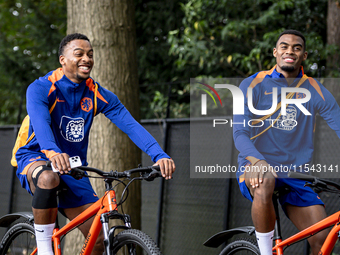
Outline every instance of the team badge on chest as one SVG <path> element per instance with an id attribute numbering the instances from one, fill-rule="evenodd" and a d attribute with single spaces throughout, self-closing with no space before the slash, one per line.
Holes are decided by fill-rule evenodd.
<path id="1" fill-rule="evenodd" d="M 281 115 L 280 117 L 273 126 L 275 128 L 284 130 L 288 131 L 293 130 L 293 129 L 297 124 L 296 117 L 297 119 L 297 109 L 293 106 L 289 105 L 286 110 L 286 115 Z"/>
<path id="2" fill-rule="evenodd" d="M 80 103 L 81 105 L 81 109 L 84 111 L 89 112 L 93 107 L 92 101 L 91 98 L 86 97 L 82 98 L 82 99 Z"/>
<path id="3" fill-rule="evenodd" d="M 84 138 L 84 126 L 85 122 L 83 118 L 79 117 L 80 118 L 72 118 L 65 116 L 61 117 L 60 130 L 62 135 L 67 141 L 72 142 L 79 142 L 83 140 Z"/>

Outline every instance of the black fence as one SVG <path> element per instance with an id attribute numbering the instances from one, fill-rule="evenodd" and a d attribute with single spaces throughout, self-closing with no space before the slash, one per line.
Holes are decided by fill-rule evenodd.
<path id="1" fill-rule="evenodd" d="M 15 175 L 15 171 L 16 169 L 11 166 L 10 161 L 12 154 L 12 150 L 19 126 L 7 126 L 3 127 L 0 127 L 0 160 L 1 164 L 0 177 L 0 216 L 4 215 L 8 213 L 23 211 L 31 211 L 31 196 L 27 192 L 27 191 L 21 188 L 20 183 L 18 179 Z M 1 239 L 6 229 L 0 228 L 0 234 Z"/>
<path id="2" fill-rule="evenodd" d="M 175 161 L 177 169 L 173 179 L 162 183 L 161 179 L 150 182 L 142 182 L 142 230 L 146 232 L 156 240 L 158 240 L 163 253 L 169 255 L 186 255 L 190 254 L 201 255 L 213 255 L 218 254 L 221 248 L 214 249 L 203 246 L 203 242 L 214 234 L 225 229 L 252 224 L 250 213 L 251 203 L 246 199 L 242 197 L 235 179 L 208 179 L 202 178 L 198 179 L 190 178 L 189 166 L 190 162 L 190 125 L 198 125 L 194 128 L 204 136 L 207 136 L 205 120 L 173 119 L 162 120 L 146 120 L 142 121 L 143 126 L 153 135 Z M 9 162 L 12 148 L 16 134 L 17 126 L 0 127 L 0 154 L 2 165 L 0 172 L 1 181 L 0 190 L 0 215 L 16 211 L 31 211 L 31 198 L 25 190 L 21 188 L 17 178 L 12 176 L 14 171 Z M 318 124 L 315 137 L 315 152 L 314 163 L 340 165 L 340 159 L 339 155 L 340 141 L 335 132 L 331 130 L 323 120 L 318 118 Z M 231 129 L 220 129 L 220 134 L 213 134 L 222 138 L 209 144 L 208 139 L 204 150 L 196 153 L 202 153 L 202 157 L 217 147 L 221 149 L 213 151 L 214 156 L 227 157 L 232 165 L 237 165 L 237 152 L 233 145 Z M 338 196 L 329 194 L 321 194 L 328 214 L 338 211 Z M 297 232 L 295 228 L 280 209 L 283 237 L 285 238 Z M 287 249 L 288 254 L 303 254 L 305 242 L 301 242 Z M 151 163 L 147 155 L 143 153 L 142 160 L 143 166 Z M 1 238 L 4 230 L 0 230 Z"/>

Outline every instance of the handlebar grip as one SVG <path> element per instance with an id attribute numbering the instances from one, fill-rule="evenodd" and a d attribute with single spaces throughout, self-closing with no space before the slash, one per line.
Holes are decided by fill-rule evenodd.
<path id="1" fill-rule="evenodd" d="M 162 175 L 160 171 L 160 166 L 156 165 L 158 166 L 153 166 L 149 167 L 147 167 L 153 171 L 143 174 L 142 176 L 144 179 L 144 180 L 148 181 L 152 181 L 156 178 L 158 177 L 162 177 Z"/>
<path id="2" fill-rule="evenodd" d="M 301 173 L 295 172 L 289 172 L 288 175 L 288 177 L 298 179 L 307 181 L 312 182 L 316 180 L 316 177 L 309 175 Z"/>
<path id="3" fill-rule="evenodd" d="M 46 164 L 44 164 L 48 167 L 52 168 L 52 171 L 58 173 L 59 171 L 53 167 L 53 165 L 51 161 L 46 161 Z"/>
<path id="4" fill-rule="evenodd" d="M 70 175 L 77 180 L 78 180 L 84 177 L 85 175 L 85 174 L 84 170 L 83 170 L 79 168 L 72 168 L 71 171 L 68 172 L 67 175 Z M 52 165 L 51 161 L 46 161 L 46 166 L 48 167 L 52 167 Z"/>
<path id="5" fill-rule="evenodd" d="M 153 169 L 157 171 L 160 171 L 160 166 L 158 165 L 154 166 L 152 166 Z"/>

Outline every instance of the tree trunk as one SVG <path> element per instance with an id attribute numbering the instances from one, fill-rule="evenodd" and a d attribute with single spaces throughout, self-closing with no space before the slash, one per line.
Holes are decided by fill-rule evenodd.
<path id="1" fill-rule="evenodd" d="M 340 47 L 340 25 L 339 27 L 340 21 L 340 1 L 338 0 L 337 1 L 333 0 L 328 0 L 328 4 L 327 25 L 327 43 L 330 44 L 334 44 Z M 328 62 L 328 67 L 333 68 L 334 68 L 338 67 L 339 59 L 339 54 L 336 54 L 330 58 Z"/>
<path id="2" fill-rule="evenodd" d="M 327 28 L 327 44 L 332 44 L 336 45 L 340 48 L 340 25 L 339 27 L 340 21 L 340 0 L 328 0 Z M 328 58 L 327 63 L 328 74 L 331 78 L 338 77 L 339 67 L 339 53 L 336 53 Z M 336 79 L 332 81 L 328 81 L 329 84 L 326 87 L 333 95 L 337 100 L 338 103 L 340 103 L 340 87 Z"/>
<path id="3" fill-rule="evenodd" d="M 139 94 L 136 49 L 136 38 L 134 8 L 134 0 L 120 0 L 67 0 L 67 33 L 79 32 L 88 36 L 94 50 L 94 67 L 91 76 L 103 86 L 116 94 L 120 100 L 137 120 L 139 119 Z M 121 171 L 136 167 L 141 159 L 140 151 L 129 138 L 102 114 L 95 118 L 90 137 L 88 156 L 89 165 L 106 171 L 115 170 Z M 124 212 L 130 214 L 133 228 L 140 228 L 141 191 L 139 181 L 129 187 L 129 198 L 124 204 Z M 78 230 L 66 236 L 65 254 L 73 255 L 80 252 L 84 239 Z M 104 194 L 104 183 L 102 179 L 95 179 L 91 181 L 99 197 Z M 116 190 L 118 202 L 123 188 L 120 184 Z"/>

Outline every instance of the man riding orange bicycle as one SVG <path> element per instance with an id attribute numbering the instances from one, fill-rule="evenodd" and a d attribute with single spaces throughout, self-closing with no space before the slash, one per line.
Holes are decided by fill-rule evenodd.
<path id="1" fill-rule="evenodd" d="M 52 255 L 51 239 L 58 208 L 71 220 L 96 202 L 98 198 L 87 178 L 76 180 L 72 177 L 64 174 L 71 170 L 69 158 L 73 156 L 80 156 L 83 166 L 87 165 L 86 156 L 90 129 L 94 118 L 97 114 L 102 113 L 127 134 L 134 143 L 151 157 L 155 164 L 159 165 L 164 179 L 171 179 L 175 166 L 174 162 L 160 147 L 153 137 L 134 119 L 115 94 L 102 87 L 89 76 L 94 63 L 93 49 L 89 40 L 85 35 L 76 33 L 68 35 L 61 41 L 59 49 L 59 61 L 62 67 L 50 72 L 45 76 L 34 81 L 27 89 L 27 108 L 29 119 L 28 143 L 17 150 L 15 154 L 18 168 L 17 174 L 23 187 L 33 196 L 32 207 L 35 223 L 35 232 L 39 254 Z M 103 236 L 101 233 L 92 254 L 103 254 Z M 89 220 L 79 227 L 82 233 L 86 236 L 93 221 Z M 67 186 L 67 192 L 60 193 L 58 206 L 57 201 L 57 192 L 61 186 Z M 51 168 L 46 166 L 46 161 L 51 161 L 53 166 L 59 173 L 53 172 Z"/>
<path id="2" fill-rule="evenodd" d="M 283 106 L 277 107 L 275 113 L 265 116 L 253 114 L 245 104 L 245 115 L 234 115 L 234 123 L 251 122 L 253 126 L 239 125 L 234 125 L 233 134 L 236 147 L 240 152 L 238 159 L 239 167 L 237 175 L 238 181 L 242 194 L 252 202 L 251 216 L 255 227 L 259 247 L 262 255 L 272 254 L 272 249 L 275 220 L 275 213 L 272 200 L 274 189 L 282 187 L 289 187 L 290 191 L 279 199 L 284 211 L 289 218 L 300 231 L 325 218 L 326 214 L 323 203 L 314 191 L 309 187 L 304 187 L 305 180 L 290 179 L 279 169 L 286 168 L 293 170 L 300 168 L 304 172 L 304 165 L 311 162 L 313 151 L 313 136 L 317 112 L 327 121 L 328 125 L 340 135 L 340 109 L 334 98 L 321 83 L 305 75 L 301 64 L 307 58 L 307 54 L 304 35 L 295 30 L 287 30 L 280 34 L 273 52 L 277 64 L 270 70 L 257 73 L 246 79 L 241 83 L 240 87 L 247 102 L 247 96 L 252 95 L 253 106 L 258 110 L 266 110 L 271 107 L 274 88 L 277 88 L 277 95 L 279 100 L 286 96 L 293 104 L 284 105 L 287 114 L 281 114 L 280 110 Z M 318 253 L 327 235 L 327 229 L 314 235 L 308 239 L 314 255 Z M 283 88 L 288 88 L 293 91 L 298 88 L 308 90 L 311 96 L 309 101 L 298 106 L 293 103 L 299 99 L 307 97 L 307 93 L 293 92 L 287 95 L 281 92 Z M 309 112 L 311 116 L 302 111 L 302 106 Z M 261 119 L 257 125 L 251 121 Z M 247 92 L 252 88 L 252 94 Z"/>

